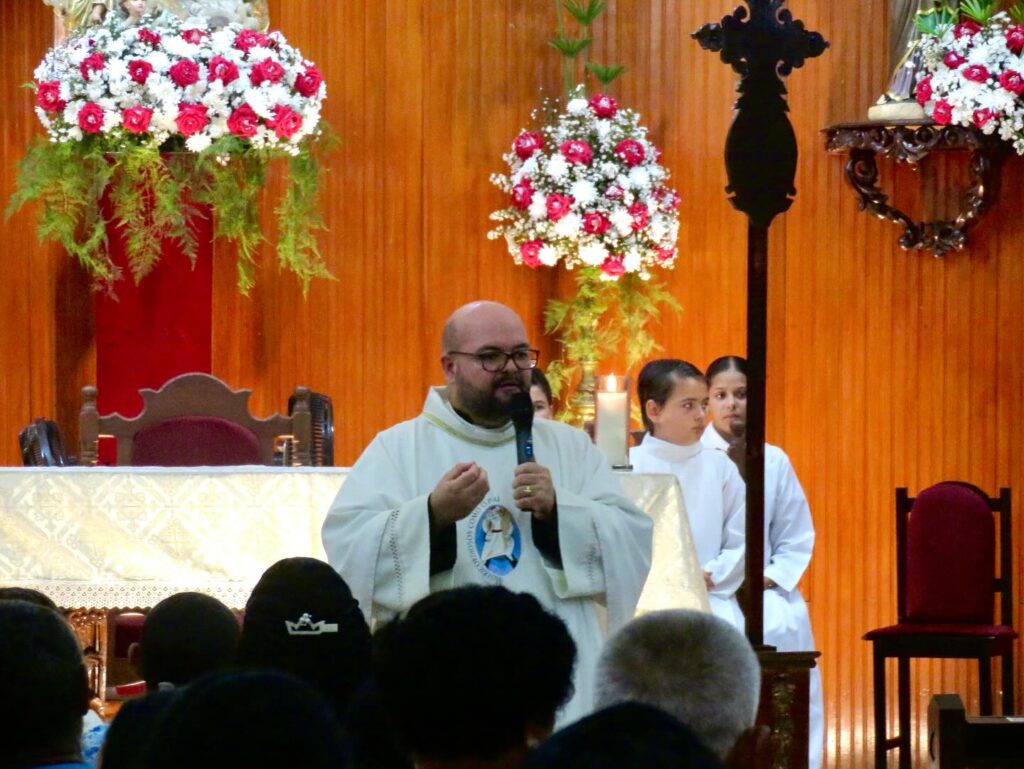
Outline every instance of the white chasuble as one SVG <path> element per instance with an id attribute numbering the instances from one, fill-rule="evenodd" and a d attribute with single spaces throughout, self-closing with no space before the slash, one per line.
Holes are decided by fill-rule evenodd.
<path id="1" fill-rule="evenodd" d="M 698 558 L 704 571 L 709 572 L 713 586 L 707 591 L 712 612 L 743 631 L 744 619 L 735 594 L 744 577 L 745 547 L 745 486 L 734 464 L 722 453 L 705 449 L 700 442 L 683 446 L 659 439 L 647 433 L 640 445 L 630 449 L 630 460 L 635 472 L 675 474 L 682 490 Z"/>
<path id="2" fill-rule="evenodd" d="M 323 527 L 323 543 L 330 563 L 345 578 L 372 625 L 390 619 L 430 593 L 466 584 L 493 584 L 532 594 L 565 622 L 578 647 L 573 698 L 558 719 L 561 724 L 577 719 L 591 710 L 594 668 L 605 636 L 632 618 L 651 563 L 653 521 L 626 497 L 604 458 L 583 431 L 549 420 L 534 421 L 533 436 L 536 461 L 551 471 L 556 496 L 561 566 L 547 561 L 532 541 L 531 514 L 516 507 L 511 487 L 517 462 L 514 427 L 487 429 L 466 422 L 452 409 L 442 388 L 431 388 L 420 416 L 379 433 L 359 458 L 331 507 Z M 487 471 L 490 490 L 474 511 L 456 524 L 456 559 L 453 569 L 430 576 L 430 539 L 427 498 L 442 476 L 458 463 L 474 461 Z"/>
<path id="3" fill-rule="evenodd" d="M 807 500 L 789 458 L 781 448 L 765 443 L 765 483 L 764 574 L 778 586 L 764 591 L 764 642 L 784 652 L 816 650 L 807 607 L 798 585 L 811 559 L 815 538 L 814 528 Z M 821 763 L 824 732 L 823 698 L 820 667 L 811 669 L 810 690 L 810 732 L 809 769 L 818 769 Z M 710 423 L 701 438 L 704 445 L 727 456 L 728 443 Z"/>

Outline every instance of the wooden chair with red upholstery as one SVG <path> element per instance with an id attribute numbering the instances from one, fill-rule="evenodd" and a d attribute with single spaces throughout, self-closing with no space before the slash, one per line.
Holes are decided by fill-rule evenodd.
<path id="1" fill-rule="evenodd" d="M 1013 643 L 1017 635 L 1012 626 L 1012 580 L 1011 491 L 1005 487 L 995 499 L 971 484 L 957 482 L 941 482 L 922 491 L 916 498 L 909 497 L 906 487 L 896 489 L 898 623 L 870 631 L 863 637 L 873 645 L 875 748 L 875 769 L 886 769 L 888 749 L 899 748 L 899 769 L 909 769 L 911 763 L 910 674 L 909 663 L 911 658 L 944 658 L 977 659 L 979 667 L 981 715 L 992 714 L 991 657 L 1001 657 L 1003 714 L 1012 712 L 1014 705 Z M 898 659 L 898 735 L 887 737 L 885 663 L 891 657 Z M 993 512 L 998 512 L 999 566 L 996 570 L 996 527 Z M 1000 593 L 1000 624 L 996 624 L 994 591 Z"/>
<path id="2" fill-rule="evenodd" d="M 139 416 L 126 418 L 116 413 L 100 416 L 96 406 L 97 389 L 91 386 L 83 388 L 83 401 L 80 417 L 81 465 L 96 465 L 98 438 L 108 436 L 117 439 L 117 464 L 136 466 L 180 466 L 273 465 L 276 449 L 282 440 L 291 440 L 291 465 L 309 465 L 312 435 L 308 388 L 298 387 L 293 395 L 295 406 L 290 416 L 276 414 L 260 420 L 250 413 L 248 403 L 251 393 L 249 389 L 233 390 L 220 379 L 205 373 L 186 373 L 170 379 L 159 390 L 145 389 L 139 390 L 145 404 Z"/>

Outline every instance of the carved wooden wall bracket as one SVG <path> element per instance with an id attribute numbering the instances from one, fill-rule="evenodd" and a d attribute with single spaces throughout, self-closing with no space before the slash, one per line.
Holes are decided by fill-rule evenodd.
<path id="1" fill-rule="evenodd" d="M 936 256 L 964 248 L 968 229 L 973 226 L 994 198 L 996 176 L 995 164 L 1001 143 L 977 130 L 958 126 L 941 126 L 929 121 L 911 121 L 840 123 L 825 128 L 827 151 L 834 153 L 849 153 L 845 168 L 846 180 L 857 194 L 859 208 L 903 227 L 898 243 L 903 249 L 930 251 Z M 879 155 L 916 167 L 930 152 L 951 150 L 968 151 L 970 181 L 956 219 L 915 222 L 907 213 L 889 203 L 889 196 L 880 189 L 877 159 Z"/>

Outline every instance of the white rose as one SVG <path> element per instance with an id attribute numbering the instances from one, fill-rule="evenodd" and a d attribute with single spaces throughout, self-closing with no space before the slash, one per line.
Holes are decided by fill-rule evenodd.
<path id="1" fill-rule="evenodd" d="M 581 219 L 576 213 L 570 213 L 555 222 L 553 229 L 556 236 L 572 240 L 576 240 L 580 237 Z"/>
<path id="2" fill-rule="evenodd" d="M 633 217 L 624 207 L 616 207 L 609 216 L 610 221 L 620 236 L 624 237 L 629 235 L 632 231 Z"/>
<path id="3" fill-rule="evenodd" d="M 546 219 L 547 215 L 546 202 L 546 196 L 541 192 L 535 191 L 532 197 L 528 210 L 529 215 L 533 219 L 541 220 Z"/>
<path id="4" fill-rule="evenodd" d="M 581 98 L 576 98 L 569 101 L 567 105 L 567 112 L 574 115 L 581 114 L 588 108 L 588 104 L 586 100 Z"/>
<path id="5" fill-rule="evenodd" d="M 636 166 L 629 170 L 629 177 L 631 185 L 632 186 L 639 189 L 647 187 L 650 182 L 650 177 L 647 170 L 642 166 Z"/>
<path id="6" fill-rule="evenodd" d="M 591 182 L 585 179 L 574 182 L 570 188 L 570 193 L 580 206 L 587 206 L 597 199 L 597 191 L 595 185 Z"/>
<path id="7" fill-rule="evenodd" d="M 538 252 L 538 258 L 541 263 L 546 266 L 551 267 L 558 263 L 559 253 L 557 249 L 549 244 L 545 244 Z"/>
<path id="8" fill-rule="evenodd" d="M 557 181 L 563 179 L 567 174 L 569 169 L 568 164 L 563 155 L 556 153 L 547 161 L 546 174 L 551 178 Z"/>
<path id="9" fill-rule="evenodd" d="M 590 266 L 598 266 L 602 264 L 608 256 L 608 251 L 604 245 L 598 242 L 590 242 L 580 246 L 578 250 L 578 255 L 583 263 Z"/>
<path id="10" fill-rule="evenodd" d="M 204 151 L 212 142 L 211 138 L 204 132 L 200 132 L 190 137 L 186 141 L 186 146 L 189 151 L 196 153 Z"/>
<path id="11" fill-rule="evenodd" d="M 630 273 L 636 272 L 640 269 L 641 263 L 641 257 L 639 252 L 634 248 L 630 248 L 623 257 L 623 265 L 626 271 Z"/>

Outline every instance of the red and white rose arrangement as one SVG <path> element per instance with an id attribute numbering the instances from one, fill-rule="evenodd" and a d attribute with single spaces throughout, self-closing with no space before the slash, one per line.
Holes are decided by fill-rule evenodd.
<path id="1" fill-rule="evenodd" d="M 213 30 L 202 17 L 182 20 L 171 14 L 144 17 L 141 24 L 134 25 L 115 19 L 51 49 L 35 72 L 38 117 L 54 142 L 80 141 L 90 134 L 104 137 L 106 151 L 117 151 L 123 141 L 146 141 L 161 145 L 180 136 L 187 151 L 202 152 L 224 137 L 236 137 L 257 148 L 271 147 L 295 155 L 301 142 L 317 131 L 326 88 L 319 70 L 277 32 L 261 33 L 233 23 Z"/>
<path id="2" fill-rule="evenodd" d="M 961 15 L 950 9 L 942 9 L 925 20 L 921 41 L 922 63 L 928 74 L 917 83 L 916 99 L 937 124 L 975 127 L 985 134 L 994 135 L 1012 143 L 1017 154 L 1024 154 L 1024 9 L 1024 3 L 1018 2 L 1007 12 L 994 13 L 995 1 L 984 0 L 980 3 L 962 4 Z"/>
<path id="3" fill-rule="evenodd" d="M 189 216 L 197 204 L 212 207 L 215 236 L 225 238 L 238 246 L 238 284 L 243 292 L 252 287 L 258 250 L 264 239 L 260 223 L 260 195 L 265 185 L 268 164 L 276 158 L 286 158 L 289 172 L 276 208 L 279 264 L 297 275 L 306 289 L 312 278 L 330 275 L 317 249 L 316 232 L 323 227 L 317 199 L 320 168 L 313 149 L 326 130 L 320 116 L 327 89 L 320 71 L 277 31 L 262 33 L 237 24 L 213 25 L 202 17 L 181 19 L 167 11 L 144 15 L 137 23 L 116 14 L 49 50 L 34 74 L 35 110 L 48 135 L 30 145 L 19 169 L 18 187 L 8 206 L 9 213 L 29 201 L 40 200 L 38 230 L 41 239 L 54 239 L 90 272 L 99 286 L 111 291 L 123 272 L 109 254 L 107 237 L 111 224 L 124 231 L 128 266 L 137 281 L 150 271 L 163 252 L 161 241 L 176 240 L 182 252 L 194 259 L 199 250 Z"/>
<path id="4" fill-rule="evenodd" d="M 563 264 L 568 268 L 596 267 L 604 280 L 615 280 L 627 273 L 646 278 L 654 267 L 672 268 L 676 257 L 679 196 L 665 184 L 670 174 L 659 162 L 660 152 L 649 140 L 636 111 L 619 108 L 614 97 L 598 93 L 587 99 L 578 90 L 558 117 L 536 131 L 523 131 L 513 142 L 512 151 L 504 155 L 510 173 L 492 175 L 491 180 L 509 196 L 509 205 L 490 216 L 500 224 L 488 235 L 493 239 L 504 236 L 515 262 L 533 268 Z"/>

